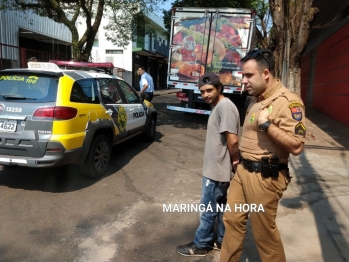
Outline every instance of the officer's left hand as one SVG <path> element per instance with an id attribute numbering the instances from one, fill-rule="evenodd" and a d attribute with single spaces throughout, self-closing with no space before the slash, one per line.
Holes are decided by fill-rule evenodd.
<path id="1" fill-rule="evenodd" d="M 258 125 L 260 125 L 268 121 L 269 112 L 267 108 L 265 108 L 259 113 L 258 118 Z"/>

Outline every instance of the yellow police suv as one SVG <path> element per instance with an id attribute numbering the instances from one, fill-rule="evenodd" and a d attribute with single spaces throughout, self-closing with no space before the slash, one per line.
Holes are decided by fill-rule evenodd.
<path id="1" fill-rule="evenodd" d="M 112 146 L 140 134 L 148 141 L 154 140 L 156 128 L 157 113 L 152 104 L 145 100 L 143 101 L 133 88 L 122 79 L 112 75 L 98 72 L 60 69 L 55 63 L 47 63 L 31 62 L 28 69 L 9 69 L 0 71 L 0 165 L 14 165 L 31 167 L 35 168 L 60 166 L 70 164 L 78 164 L 83 175 L 94 178 L 103 176 L 106 172 L 110 163 Z"/>

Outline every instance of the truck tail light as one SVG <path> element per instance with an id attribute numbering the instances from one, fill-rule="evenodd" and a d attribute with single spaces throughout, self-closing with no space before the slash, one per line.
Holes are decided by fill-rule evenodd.
<path id="1" fill-rule="evenodd" d="M 73 118 L 76 117 L 77 113 L 77 109 L 76 108 L 68 107 L 56 106 L 58 107 L 46 107 L 40 108 L 35 111 L 33 115 L 33 119 L 50 120 L 68 120 Z"/>
<path id="2" fill-rule="evenodd" d="M 180 92 L 176 94 L 177 98 L 181 101 L 188 101 L 189 99 L 187 96 L 187 94 L 183 92 Z"/>
<path id="3" fill-rule="evenodd" d="M 179 93 L 176 93 L 177 98 L 186 98 L 186 96 L 187 98 L 186 93 L 182 92 L 177 92 Z"/>

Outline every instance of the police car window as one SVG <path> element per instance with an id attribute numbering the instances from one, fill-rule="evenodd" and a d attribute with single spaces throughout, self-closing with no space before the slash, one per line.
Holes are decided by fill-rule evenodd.
<path id="1" fill-rule="evenodd" d="M 139 103 L 140 101 L 138 96 L 135 90 L 125 82 L 121 80 L 117 80 L 118 83 L 128 103 Z"/>
<path id="2" fill-rule="evenodd" d="M 72 102 L 83 103 L 88 103 L 97 104 L 99 103 L 99 99 L 97 85 L 96 81 L 93 79 L 82 79 L 74 82 L 71 93 L 70 97 L 70 101 Z"/>
<path id="3" fill-rule="evenodd" d="M 112 78 L 108 78 L 104 79 L 98 79 L 101 93 L 102 101 L 106 104 L 117 104 L 122 103 L 122 101 L 120 95 Z"/>
<path id="4" fill-rule="evenodd" d="M 12 101 L 29 103 L 48 102 L 55 102 L 56 100 L 58 82 L 58 78 L 51 77 L 47 76 L 27 74 L 0 74 L 0 101 Z"/>

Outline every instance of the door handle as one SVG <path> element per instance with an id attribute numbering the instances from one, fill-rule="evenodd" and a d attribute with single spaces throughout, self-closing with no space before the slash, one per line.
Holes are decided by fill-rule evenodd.
<path id="1" fill-rule="evenodd" d="M 112 116 L 113 112 L 111 109 L 109 109 L 105 112 L 110 116 Z"/>

